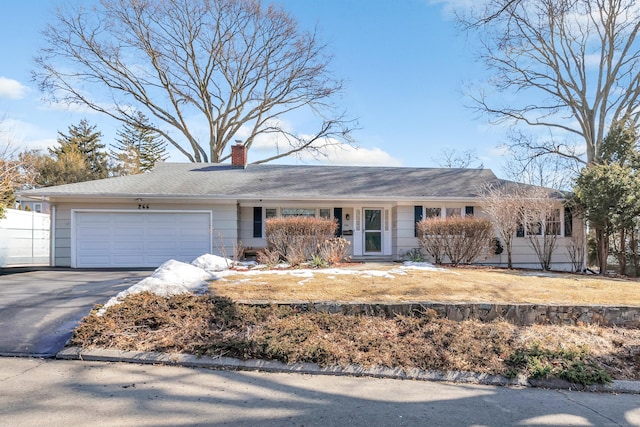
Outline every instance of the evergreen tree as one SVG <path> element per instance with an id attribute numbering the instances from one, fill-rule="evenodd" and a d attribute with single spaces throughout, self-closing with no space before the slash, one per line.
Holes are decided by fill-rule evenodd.
<path id="1" fill-rule="evenodd" d="M 42 186 L 51 186 L 107 178 L 110 173 L 108 154 L 104 151 L 105 145 L 100 143 L 102 133 L 95 130 L 96 126 L 90 126 L 87 120 L 83 118 L 78 125 L 70 125 L 68 135 L 58 131 L 58 146 L 48 149 L 50 155 L 30 153 L 36 172 L 35 184 Z"/>
<path id="2" fill-rule="evenodd" d="M 603 141 L 599 161 L 583 169 L 577 179 L 574 191 L 578 201 L 583 208 L 586 218 L 595 231 L 597 257 L 601 274 L 606 273 L 611 241 L 618 242 L 621 255 L 619 260 L 620 272 L 626 275 L 626 252 L 630 249 L 635 257 L 637 248 L 638 220 L 640 213 L 640 152 L 638 148 L 638 135 L 633 125 L 626 122 L 617 122 L 612 125 L 607 136 Z M 627 247 L 628 236 L 631 236 L 631 249 Z"/>
<path id="3" fill-rule="evenodd" d="M 149 172 L 154 168 L 156 163 L 166 160 L 168 157 L 166 150 L 167 142 L 162 140 L 156 132 L 152 130 L 148 118 L 142 113 L 138 111 L 136 125 L 126 123 L 122 129 L 117 132 L 118 137 L 114 146 L 117 150 L 111 150 L 111 154 L 118 164 L 117 169 L 119 174 L 124 175 Z"/>
<path id="4" fill-rule="evenodd" d="M 78 125 L 70 125 L 68 135 L 58 131 L 58 142 L 60 146 L 55 148 L 49 149 L 50 154 L 58 158 L 65 153 L 68 153 L 76 149 L 83 157 L 88 170 L 88 180 L 107 178 L 109 174 L 108 154 L 105 150 L 105 145 L 100 143 L 102 135 L 102 133 L 95 130 L 96 126 L 90 126 L 86 119 L 82 119 Z"/>

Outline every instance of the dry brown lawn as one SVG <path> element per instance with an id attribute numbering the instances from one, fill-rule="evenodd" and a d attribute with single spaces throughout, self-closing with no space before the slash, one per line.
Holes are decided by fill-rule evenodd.
<path id="1" fill-rule="evenodd" d="M 592 325 L 565 326 L 553 325 L 518 326 L 505 322 L 454 321 L 438 317 L 430 311 L 389 318 L 301 311 L 276 305 L 252 306 L 235 303 L 242 300 L 277 302 L 298 301 L 324 301 L 379 302 L 418 301 L 640 305 L 640 283 L 633 280 L 577 275 L 475 268 L 452 268 L 442 271 L 400 269 L 398 265 L 350 264 L 338 270 L 306 270 L 237 272 L 213 282 L 210 295 L 197 296 L 189 294 L 165 297 L 144 293 L 130 296 L 98 317 L 95 311 L 75 330 L 70 345 L 128 350 L 188 353 L 203 355 L 279 360 L 286 363 L 311 362 L 326 366 L 357 365 L 464 371 L 534 378 L 556 377 L 580 384 L 602 383 L 614 379 L 640 380 L 640 329 L 609 328 Z"/>
<path id="2" fill-rule="evenodd" d="M 340 267 L 341 273 L 331 269 L 304 270 L 239 272 L 212 282 L 210 288 L 214 294 L 227 297 L 237 301 L 245 300 L 278 302 L 299 301 L 377 302 L 427 302 L 512 303 L 640 306 L 640 282 L 634 279 L 602 277 L 598 276 L 484 268 L 449 268 L 439 271 L 416 269 L 405 269 L 395 264 L 350 264 Z"/>

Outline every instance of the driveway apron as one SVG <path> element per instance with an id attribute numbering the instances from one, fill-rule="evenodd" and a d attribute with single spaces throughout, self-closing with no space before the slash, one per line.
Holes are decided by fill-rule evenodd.
<path id="1" fill-rule="evenodd" d="M 94 305 L 104 303 L 111 297 L 152 273 L 147 270 L 124 271 L 108 270 L 101 270 L 41 269 L 42 270 L 0 270 L 0 356 L 19 356 L 52 357 L 62 349 L 80 320 L 90 312 Z"/>

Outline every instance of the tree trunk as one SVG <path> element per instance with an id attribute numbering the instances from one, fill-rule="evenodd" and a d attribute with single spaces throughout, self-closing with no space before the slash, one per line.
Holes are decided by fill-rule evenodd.
<path id="1" fill-rule="evenodd" d="M 596 237 L 597 251 L 597 255 L 599 266 L 599 274 L 604 275 L 607 270 L 608 246 L 608 237 L 605 231 L 602 227 L 598 226 L 595 230 Z"/>
<path id="2" fill-rule="evenodd" d="M 624 275 L 626 274 L 627 268 L 626 258 L 627 258 L 625 241 L 626 237 L 625 229 L 624 228 L 620 230 L 620 236 L 619 261 L 619 274 Z"/>

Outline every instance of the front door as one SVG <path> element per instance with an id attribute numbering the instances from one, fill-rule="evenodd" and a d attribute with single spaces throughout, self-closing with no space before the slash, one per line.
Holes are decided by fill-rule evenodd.
<path id="1" fill-rule="evenodd" d="M 382 209 L 374 209 L 366 208 L 363 210 L 364 224 L 364 254 L 382 254 Z"/>

